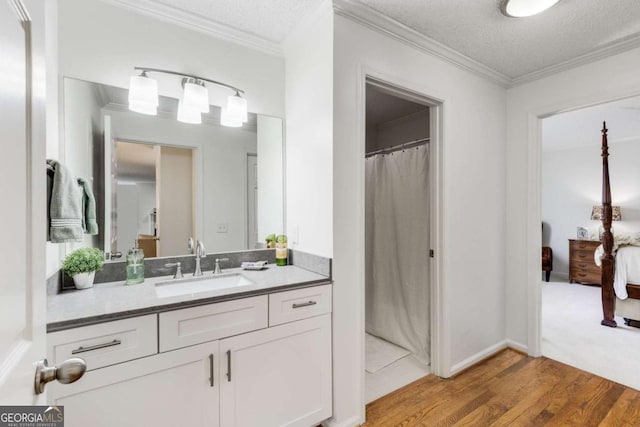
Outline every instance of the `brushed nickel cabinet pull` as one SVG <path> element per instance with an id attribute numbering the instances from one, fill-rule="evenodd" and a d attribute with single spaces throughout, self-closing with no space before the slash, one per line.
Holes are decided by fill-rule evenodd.
<path id="1" fill-rule="evenodd" d="M 315 301 L 307 301 L 309 302 L 301 303 L 297 303 L 292 305 L 292 308 L 295 309 L 304 307 L 309 306 L 315 305 L 318 303 Z"/>
<path id="2" fill-rule="evenodd" d="M 210 379 L 209 377 L 211 387 L 214 387 L 214 355 L 212 354 L 209 355 L 210 369 Z"/>
<path id="3" fill-rule="evenodd" d="M 119 345 L 122 343 L 120 340 L 114 339 L 113 341 L 106 343 L 94 345 L 93 346 L 83 347 L 82 346 L 76 349 L 72 350 L 71 354 L 76 354 L 83 353 L 96 350 L 99 349 L 106 348 Z"/>
<path id="4" fill-rule="evenodd" d="M 226 353 L 227 357 L 227 377 L 229 383 L 231 380 L 231 351 L 229 350 L 228 349 Z"/>

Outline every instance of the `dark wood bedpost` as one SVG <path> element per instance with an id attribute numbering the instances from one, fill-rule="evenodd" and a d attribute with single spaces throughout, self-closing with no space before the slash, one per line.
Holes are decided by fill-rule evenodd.
<path id="1" fill-rule="evenodd" d="M 602 257 L 601 268 L 601 285 L 603 316 L 602 325 L 616 328 L 617 324 L 614 319 L 615 299 L 615 295 L 613 287 L 614 275 L 613 238 L 611 231 L 612 218 L 611 195 L 609 171 L 608 158 L 608 146 L 606 122 L 603 122 L 602 137 L 602 157 L 603 161 L 602 178 L 602 222 L 604 230 L 602 237 L 602 242 L 604 253 Z"/>

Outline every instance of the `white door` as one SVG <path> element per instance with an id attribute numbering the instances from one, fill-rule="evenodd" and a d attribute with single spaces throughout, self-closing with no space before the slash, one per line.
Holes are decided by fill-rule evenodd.
<path id="1" fill-rule="evenodd" d="M 247 220 L 248 224 L 247 243 L 247 249 L 254 249 L 259 240 L 258 237 L 257 209 L 258 205 L 258 180 L 257 159 L 257 155 L 253 154 L 247 154 Z"/>
<path id="2" fill-rule="evenodd" d="M 327 314 L 225 339 L 220 342 L 221 367 L 220 424 L 225 427 L 311 427 L 332 416 L 331 324 L 331 315 Z"/>
<path id="3" fill-rule="evenodd" d="M 115 151 L 115 142 L 112 137 L 111 118 L 108 114 L 103 116 L 104 125 L 104 184 L 104 225 L 103 229 L 104 239 L 104 251 L 107 253 L 114 251 L 117 243 L 117 232 L 116 219 L 113 213 L 115 210 L 116 179 L 113 166 L 113 154 Z"/>
<path id="4" fill-rule="evenodd" d="M 208 343 L 159 354 L 112 366 L 98 369 L 85 373 L 80 381 L 67 385 L 56 383 L 50 385 L 50 395 L 53 405 L 65 405 L 65 427 L 138 427 L 145 426 L 168 427 L 219 427 L 219 393 L 221 379 L 219 373 L 218 341 Z"/>
<path id="5" fill-rule="evenodd" d="M 26 405 L 43 403 L 43 395 L 36 396 L 34 392 L 35 363 L 45 356 L 46 299 L 44 269 L 46 181 L 45 176 L 45 119 L 43 87 L 45 74 L 44 65 L 44 2 L 28 2 L 29 13 L 20 0 L 0 1 L 0 144 L 4 161 L 0 170 L 0 193 L 8 204 L 0 214 L 3 226 L 0 257 L 0 270 L 4 276 L 0 281 L 0 405 L 15 404 Z"/>

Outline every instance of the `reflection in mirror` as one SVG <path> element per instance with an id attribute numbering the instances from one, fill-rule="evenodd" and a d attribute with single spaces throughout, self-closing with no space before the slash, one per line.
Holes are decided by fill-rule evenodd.
<path id="1" fill-rule="evenodd" d="M 176 120 L 178 100 L 160 96 L 157 116 L 142 115 L 128 110 L 126 89 L 73 79 L 64 78 L 64 143 L 66 164 L 78 177 L 88 177 L 92 182 L 96 199 L 100 232 L 98 236 L 87 236 L 82 246 L 102 247 L 107 253 L 126 252 L 136 241 L 148 258 L 189 254 L 187 242 L 190 237 L 202 240 L 209 252 L 224 252 L 251 249 L 261 246 L 265 236 L 283 231 L 283 168 L 282 119 L 249 113 L 249 121 L 239 128 L 220 127 L 220 107 L 212 106 L 199 125 L 181 123 Z M 69 245 L 67 252 L 79 246 Z"/>

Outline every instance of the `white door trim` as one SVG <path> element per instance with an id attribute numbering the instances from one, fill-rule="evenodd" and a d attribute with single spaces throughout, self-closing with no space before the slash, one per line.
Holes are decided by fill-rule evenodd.
<path id="1" fill-rule="evenodd" d="M 443 147 L 443 117 L 445 106 L 445 98 L 437 95 L 437 91 L 416 82 L 411 82 L 397 76 L 392 76 L 366 66 L 360 66 L 358 77 L 358 135 L 357 142 L 362 161 L 359 172 L 362 176 L 360 180 L 361 184 L 358 193 L 361 200 L 358 205 L 362 207 L 359 216 L 364 219 L 365 193 L 364 165 L 366 148 L 366 113 L 366 84 L 370 82 L 404 98 L 415 101 L 430 107 L 430 130 L 431 134 L 430 149 L 430 225 L 431 247 L 435 252 L 435 258 L 432 259 L 430 283 L 430 300 L 431 368 L 433 373 L 442 377 L 448 377 L 451 371 L 450 362 L 450 343 L 449 324 L 445 309 L 447 296 L 444 284 L 443 264 L 445 244 L 443 204 L 444 196 L 443 178 L 444 174 Z M 365 408 L 364 362 L 365 352 L 365 294 L 364 271 L 365 265 L 364 220 L 359 225 L 359 235 L 363 237 L 358 244 L 358 252 L 361 258 L 357 266 L 359 271 L 357 284 L 359 297 L 359 305 L 360 354 L 361 396 L 362 418 L 364 420 Z"/>
<path id="2" fill-rule="evenodd" d="M 557 114 L 598 105 L 640 95 L 640 90 L 636 89 L 632 90 L 626 90 L 608 91 L 580 97 L 528 112 L 528 127 L 527 152 L 528 159 L 527 173 L 527 268 L 525 273 L 527 284 L 527 336 L 528 354 L 535 357 L 542 355 L 541 313 L 542 307 L 541 295 L 540 256 L 541 239 L 540 226 L 542 219 L 542 208 L 541 193 L 542 189 L 541 174 L 542 120 Z"/>

